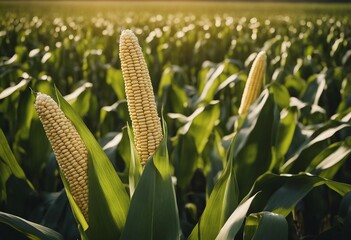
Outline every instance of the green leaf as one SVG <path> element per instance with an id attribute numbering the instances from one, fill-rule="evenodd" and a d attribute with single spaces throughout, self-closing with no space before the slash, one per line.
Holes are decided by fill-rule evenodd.
<path id="1" fill-rule="evenodd" d="M 283 160 L 285 155 L 289 149 L 290 146 L 293 139 L 298 117 L 298 112 L 296 107 L 291 107 L 281 112 L 280 121 L 275 142 L 275 149 L 276 157 L 278 160 L 278 164 Z"/>
<path id="2" fill-rule="evenodd" d="M 61 170 L 60 172 L 60 176 L 61 178 L 66 192 L 67 198 L 70 204 L 72 211 L 77 222 L 80 233 L 83 239 L 89 239 L 86 237 L 86 232 L 89 226 L 80 209 L 74 199 L 69 189 L 69 185 L 62 172 Z"/>
<path id="3" fill-rule="evenodd" d="M 255 193 L 260 192 L 253 203 L 251 205 L 250 209 L 252 212 L 269 211 L 286 216 L 293 210 L 296 204 L 302 199 L 315 187 L 323 185 L 323 184 L 335 191 L 342 196 L 351 190 L 351 185 L 337 182 L 309 174 L 303 173 L 294 175 L 292 174 L 284 174 L 278 175 L 270 173 L 266 173 L 258 178 L 255 183 L 250 192 L 246 197 L 247 198 L 254 195 Z"/>
<path id="4" fill-rule="evenodd" d="M 159 100 L 162 104 L 163 108 L 165 108 L 165 112 L 179 112 L 184 113 L 188 107 L 189 104 L 186 92 L 184 89 L 186 88 L 185 83 L 186 79 L 186 75 L 183 68 L 175 65 L 165 67 L 165 69 L 162 73 L 157 95 Z"/>
<path id="5" fill-rule="evenodd" d="M 350 140 L 343 142 L 338 142 L 331 145 L 318 154 L 312 161 L 310 165 L 307 167 L 306 172 L 310 172 L 314 174 L 325 178 L 332 179 L 338 170 L 342 165 L 350 154 L 351 153 Z"/>
<path id="6" fill-rule="evenodd" d="M 271 146 L 272 142 L 271 138 L 274 119 L 274 102 L 268 91 L 265 91 L 252 107 L 248 115 L 235 138 L 231 146 L 229 157 L 229 161 L 223 174 L 216 184 L 211 194 L 199 223 L 195 227 L 190 235 L 190 239 L 214 239 L 237 205 L 239 200 L 239 193 L 242 197 L 247 193 L 258 176 L 268 170 L 271 163 Z M 257 159 L 258 152 L 263 159 Z M 213 211 L 213 209 L 220 209 L 220 211 Z M 262 129 L 268 129 L 266 133 Z M 267 122 L 270 123 L 267 127 Z M 240 187 L 238 190 L 238 183 Z"/>
<path id="7" fill-rule="evenodd" d="M 305 89 L 306 83 L 303 79 L 296 74 L 294 75 L 288 75 L 285 79 L 285 86 L 289 91 L 291 94 L 292 95 L 299 96 L 304 89 Z M 300 60 L 302 59 L 298 59 L 298 63 Z"/>
<path id="8" fill-rule="evenodd" d="M 222 138 L 216 127 L 211 135 L 205 148 L 199 159 L 198 164 L 194 170 L 203 168 L 204 173 L 207 177 L 206 188 L 206 193 L 210 194 L 221 173 L 226 165 L 227 165 L 226 150 L 223 145 Z"/>
<path id="9" fill-rule="evenodd" d="M 183 189 L 189 184 L 191 180 L 196 169 L 199 156 L 196 150 L 196 147 L 194 139 L 190 134 L 180 134 L 176 136 L 175 144 L 175 148 L 173 151 L 174 165 L 175 171 L 175 175 L 177 179 L 177 186 Z"/>
<path id="10" fill-rule="evenodd" d="M 250 206 L 252 202 L 256 196 L 256 193 L 255 195 L 251 197 L 247 200 L 240 204 L 231 215 L 226 222 L 220 231 L 216 238 L 216 240 L 227 239 L 234 239 L 236 235 L 240 229 L 243 222 L 245 218 Z"/>
<path id="11" fill-rule="evenodd" d="M 99 127 L 101 136 L 103 136 L 111 131 L 116 129 L 116 122 L 122 129 L 124 126 L 125 122 L 129 122 L 131 121 L 129 115 L 128 109 L 127 102 L 126 100 L 120 100 L 109 106 L 103 106 L 100 110 Z"/>
<path id="12" fill-rule="evenodd" d="M 269 85 L 269 89 L 272 93 L 274 97 L 274 99 L 277 104 L 281 109 L 289 107 L 290 99 L 290 95 L 287 89 L 284 85 L 282 85 L 277 82 L 273 82 Z"/>
<path id="13" fill-rule="evenodd" d="M 179 239 L 180 233 L 179 227 L 178 212 L 176 204 L 175 195 L 170 176 L 166 179 L 161 176 L 154 164 L 153 159 L 150 159 L 147 164 L 142 175 L 132 198 L 125 227 L 121 239 Z"/>
<path id="14" fill-rule="evenodd" d="M 281 172 L 297 173 L 305 170 L 314 158 L 319 154 L 322 149 L 327 148 L 328 140 L 337 133 L 343 130 L 351 129 L 351 125 L 331 120 L 315 131 L 310 138 L 307 139 L 305 143 L 301 144 L 301 145 L 294 155 L 289 158 L 280 169 Z"/>
<path id="15" fill-rule="evenodd" d="M 186 122 L 183 126 L 178 129 L 177 135 L 184 135 L 188 134 L 195 140 L 196 149 L 198 153 L 202 153 L 215 126 L 218 122 L 218 120 L 220 113 L 219 101 L 213 101 L 206 106 L 198 107 L 190 116 L 186 117 L 180 114 L 168 114 L 168 116 L 174 119 L 178 119 L 181 122 Z"/>
<path id="16" fill-rule="evenodd" d="M 106 83 L 110 85 L 113 89 L 117 97 L 117 99 L 122 100 L 120 99 L 125 99 L 124 84 L 122 72 L 120 69 L 116 69 L 112 67 L 109 67 L 106 74 Z"/>
<path id="17" fill-rule="evenodd" d="M 160 143 L 156 151 L 153 156 L 153 161 L 156 168 L 163 178 L 168 179 L 170 176 L 170 171 L 169 158 L 167 144 L 167 140 L 168 136 L 167 125 L 162 115 L 163 136 L 163 140 Z"/>
<path id="18" fill-rule="evenodd" d="M 232 159 L 240 189 L 240 199 L 242 199 L 249 191 L 256 179 L 262 174 L 270 169 L 272 162 L 272 148 L 274 141 L 273 134 L 273 130 L 277 121 L 274 114 L 275 106 L 272 95 L 269 94 L 268 90 L 265 90 L 251 107 L 247 116 L 239 129 L 234 141 L 234 148 L 233 159 Z"/>
<path id="19" fill-rule="evenodd" d="M 238 200 L 239 192 L 234 169 L 230 161 L 227 165 L 224 172 L 215 185 L 208 200 L 204 211 L 199 222 L 195 227 L 189 237 L 190 240 L 200 239 L 215 239 L 219 233 L 221 229 L 235 209 L 238 204 Z"/>
<path id="20" fill-rule="evenodd" d="M 18 121 L 17 120 L 18 129 L 16 135 L 16 139 L 17 141 L 25 139 L 28 139 L 33 115 L 34 109 L 32 104 L 34 99 L 33 94 L 28 90 L 26 90 L 21 93 L 19 97 L 18 107 L 17 111 Z"/>
<path id="21" fill-rule="evenodd" d="M 17 85 L 9 87 L 3 90 L 2 91 L 0 94 L 0 100 L 1 100 L 11 95 L 21 89 L 25 86 L 30 82 L 30 78 L 25 78 L 27 79 L 24 79 L 17 84 Z"/>
<path id="22" fill-rule="evenodd" d="M 280 177 L 287 178 L 286 182 L 273 193 L 270 197 L 264 209 L 265 211 L 269 211 L 286 216 L 293 210 L 297 203 L 309 193 L 314 187 L 320 186 L 324 184 L 342 196 L 351 190 L 351 185 L 346 184 L 333 181 L 320 177 L 307 174 L 301 174 L 297 175 L 285 175 Z"/>
<path id="23" fill-rule="evenodd" d="M 2 130 L 1 128 L 0 131 L 0 184 L 0 202 L 5 201 L 6 201 L 6 185 L 7 181 L 12 174 L 18 178 L 25 180 L 32 189 L 34 189 L 34 188 L 31 183 L 27 179 L 24 172 L 18 163 L 13 154 L 5 136 Z"/>
<path id="24" fill-rule="evenodd" d="M 180 239 L 180 228 L 175 193 L 169 169 L 166 128 L 164 124 L 164 138 L 152 158 L 149 159 L 141 176 L 132 198 L 125 227 L 121 237 L 121 239 L 126 239 L 130 240 L 135 239 Z"/>
<path id="25" fill-rule="evenodd" d="M 122 232 L 126 219 L 127 212 L 129 207 L 129 197 L 125 189 L 123 184 L 119 178 L 110 161 L 97 142 L 94 137 L 84 123 L 62 96 L 56 88 L 56 94 L 60 107 L 68 119 L 73 123 L 81 137 L 87 148 L 89 155 L 88 175 L 89 189 L 89 227 L 86 233 L 90 239 L 96 239 L 101 237 L 101 233 L 104 233 L 104 238 L 109 239 L 118 238 Z M 75 208 L 72 208 L 83 229 L 86 230 L 86 223 L 82 219 L 79 213 L 81 211 L 75 211 Z M 70 195 L 68 186 L 65 184 L 69 200 L 72 206 L 73 199 Z"/>
<path id="26" fill-rule="evenodd" d="M 218 120 L 220 113 L 219 103 L 218 101 L 214 102 L 214 101 L 202 109 L 202 107 L 201 106 L 202 111 L 193 119 L 192 119 L 188 134 L 189 134 L 194 138 L 198 153 L 202 153 L 210 135 L 211 135 L 212 131 Z"/>
<path id="27" fill-rule="evenodd" d="M 26 235 L 29 239 L 38 240 L 63 240 L 63 238 L 60 234 L 53 230 L 44 226 L 34 223 L 14 215 L 2 212 L 0 212 L 0 222 L 7 224 Z"/>
<path id="28" fill-rule="evenodd" d="M 93 85 L 92 83 L 86 82 L 83 84 L 68 95 L 64 96 L 65 100 L 72 106 L 75 111 L 75 112 L 79 114 L 79 116 L 85 116 L 91 106 L 90 105 L 91 93 L 91 89 Z"/>
<path id="29" fill-rule="evenodd" d="M 77 238 L 78 230 L 76 226 L 76 221 L 72 213 L 71 206 L 70 207 L 67 197 L 66 192 L 63 188 L 60 192 L 44 193 L 43 195 L 45 203 L 43 211 L 45 212 L 45 216 L 41 217 L 40 224 L 55 230 L 61 234 L 66 239 L 73 239 Z"/>
<path id="30" fill-rule="evenodd" d="M 207 103 L 213 100 L 215 94 L 219 85 L 221 84 L 220 77 L 225 67 L 225 65 L 223 62 L 216 67 L 215 71 L 211 72 L 211 73 L 207 80 L 206 78 L 206 83 L 204 87 L 198 100 L 197 99 L 198 103 L 203 102 Z"/>
<path id="31" fill-rule="evenodd" d="M 128 124 L 127 126 L 130 145 L 131 158 L 129 168 L 129 184 L 130 196 L 132 197 L 135 191 L 137 185 L 139 181 L 140 177 L 142 173 L 142 169 L 139 158 L 136 148 L 134 144 L 134 140 L 132 130 L 129 126 Z"/>
<path id="32" fill-rule="evenodd" d="M 303 96 L 302 96 L 301 100 L 304 102 L 307 102 L 314 105 L 318 105 L 318 103 L 320 99 L 326 85 L 326 81 L 325 77 L 326 77 L 324 73 L 320 73 L 322 74 L 314 75 L 308 80 L 308 84 Z"/>
<path id="33" fill-rule="evenodd" d="M 248 217 L 245 225 L 244 234 L 244 240 L 258 240 L 262 239 L 281 240 L 288 239 L 288 225 L 286 219 L 281 215 L 269 212 L 261 212 L 252 214 Z"/>

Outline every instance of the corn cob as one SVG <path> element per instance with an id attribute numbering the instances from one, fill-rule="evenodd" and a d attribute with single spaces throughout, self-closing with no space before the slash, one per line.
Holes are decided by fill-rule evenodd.
<path id="1" fill-rule="evenodd" d="M 143 54 L 137 38 L 131 30 L 124 30 L 120 37 L 120 43 L 119 52 L 123 76 L 125 83 L 125 88 L 128 105 L 128 108 L 132 122 L 132 126 L 134 135 L 134 140 L 141 164 L 144 166 L 149 158 L 155 151 L 162 139 L 162 130 L 160 120 L 158 116 L 152 85 L 147 66 L 143 56 Z"/>
<path id="2" fill-rule="evenodd" d="M 241 101 L 241 104 L 239 110 L 239 115 L 243 115 L 247 113 L 248 110 L 251 105 L 256 99 L 260 94 L 266 67 L 266 53 L 262 50 L 257 56 L 253 63 L 246 83 Z"/>
<path id="3" fill-rule="evenodd" d="M 69 185 L 70 191 L 74 199 L 88 223 L 88 152 L 80 136 L 70 121 L 66 117 L 55 101 L 49 96 L 38 92 L 35 103 L 35 108 L 41 122 L 42 122 L 44 129 L 54 151 L 58 164 L 64 175 Z"/>

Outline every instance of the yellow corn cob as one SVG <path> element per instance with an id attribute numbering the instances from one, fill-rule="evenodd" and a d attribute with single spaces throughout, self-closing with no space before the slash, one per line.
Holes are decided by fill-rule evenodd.
<path id="1" fill-rule="evenodd" d="M 155 151 L 162 139 L 162 130 L 160 120 L 158 116 L 152 85 L 147 66 L 143 56 L 143 54 L 137 38 L 131 30 L 124 30 L 120 37 L 119 55 L 120 55 L 122 71 L 125 83 L 125 88 L 128 105 L 128 108 L 132 122 L 132 126 L 134 134 L 134 140 L 139 157 L 142 165 L 145 165 L 148 159 Z"/>
<path id="2" fill-rule="evenodd" d="M 42 122 L 44 129 L 54 151 L 59 166 L 68 182 L 71 193 L 87 222 L 88 222 L 88 152 L 80 136 L 70 121 L 66 117 L 55 101 L 49 96 L 38 92 L 35 103 L 35 108 L 41 122 Z"/>
<path id="3" fill-rule="evenodd" d="M 256 99 L 260 94 L 263 82 L 264 74 L 265 74 L 266 62 L 266 53 L 262 50 L 257 56 L 253 63 L 247 80 L 241 101 L 241 104 L 239 110 L 239 114 L 242 115 L 246 114 L 248 110 L 251 105 Z"/>

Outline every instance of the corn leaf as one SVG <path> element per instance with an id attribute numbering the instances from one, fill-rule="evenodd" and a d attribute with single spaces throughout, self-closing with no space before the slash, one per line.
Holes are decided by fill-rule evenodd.
<path id="1" fill-rule="evenodd" d="M 67 198 L 69 202 L 73 213 L 76 220 L 78 224 L 78 227 L 80 231 L 81 236 L 83 240 L 87 240 L 88 238 L 85 233 L 87 230 L 89 226 L 81 211 L 70 192 L 69 187 L 69 185 L 62 172 L 61 170 L 60 172 L 60 176 L 61 178 L 66 192 Z"/>
<path id="2" fill-rule="evenodd" d="M 110 85 L 113 89 L 118 99 L 118 100 L 125 99 L 124 84 L 122 73 L 123 72 L 119 69 L 116 69 L 112 67 L 109 67 L 107 71 L 106 78 L 106 83 Z"/>
<path id="3" fill-rule="evenodd" d="M 255 195 L 251 197 L 239 205 L 231 215 L 226 222 L 220 231 L 217 237 L 216 236 L 216 240 L 227 239 L 234 239 L 236 235 L 240 229 L 242 224 L 243 223 L 250 206 L 252 202 L 256 196 L 256 193 Z"/>
<path id="4" fill-rule="evenodd" d="M 132 129 L 131 129 L 128 124 L 128 133 L 130 146 L 131 158 L 129 168 L 129 185 L 130 197 L 132 197 L 135 191 L 137 185 L 139 181 L 142 171 L 142 169 L 136 148 L 133 141 L 134 138 L 133 137 Z"/>
<path id="5" fill-rule="evenodd" d="M 91 133 L 80 118 L 69 104 L 64 99 L 56 88 L 56 94 L 59 104 L 65 115 L 69 118 L 76 128 L 87 148 L 89 153 L 89 159 L 88 172 L 89 180 L 89 227 L 86 234 L 90 239 L 98 239 L 103 232 L 105 239 L 114 239 L 119 237 L 124 226 L 129 205 L 129 197 L 122 183 L 109 160 Z M 85 231 L 84 222 L 80 222 L 80 223 Z M 69 191 L 67 191 L 69 198 Z M 72 204 L 72 199 L 70 201 Z"/>
<path id="6" fill-rule="evenodd" d="M 25 174 L 15 158 L 13 154 L 5 136 L 1 128 L 0 131 L 0 183 L 0 202 L 5 201 L 6 201 L 7 196 L 6 191 L 6 184 L 10 176 L 13 175 L 18 178 L 25 180 L 29 186 L 33 189 L 35 189 L 26 177 Z"/>
<path id="7" fill-rule="evenodd" d="M 121 237 L 121 239 L 126 239 L 130 240 L 137 239 L 180 239 L 180 228 L 175 194 L 170 174 L 169 167 L 167 145 L 167 136 L 164 124 L 164 137 L 160 145 L 152 157 L 149 159 L 141 176 L 132 198 L 125 227 Z"/>
<path id="8" fill-rule="evenodd" d="M 308 84 L 303 96 L 302 96 L 301 100 L 304 102 L 310 103 L 311 104 L 318 105 L 318 103 L 326 86 L 326 82 L 325 75 L 324 73 L 320 73 L 322 74 L 314 75 L 308 80 Z"/>
<path id="9" fill-rule="evenodd" d="M 25 235 L 30 239 L 35 240 L 63 240 L 63 238 L 60 234 L 53 230 L 44 226 L 34 223 L 14 215 L 3 212 L 0 212 L 0 222 L 4 223 L 14 228 Z M 6 236 L 9 237 L 10 239 L 10 236 Z"/>
<path id="10" fill-rule="evenodd" d="M 13 94 L 25 86 L 30 82 L 30 78 L 26 78 L 22 80 L 17 84 L 17 85 L 9 87 L 3 90 L 2 91 L 0 94 L 0 100 L 4 99 Z"/>
<path id="11" fill-rule="evenodd" d="M 102 148 L 107 156 L 112 162 L 115 168 L 117 168 L 117 167 L 114 160 L 116 159 L 117 151 L 118 146 L 121 144 L 123 137 L 126 137 L 123 134 L 123 132 L 111 132 L 104 137 L 100 142 Z"/>
<path id="12" fill-rule="evenodd" d="M 166 123 L 163 117 L 162 118 L 163 135 L 163 139 L 160 143 L 158 148 L 154 154 L 153 157 L 153 161 L 156 168 L 163 178 L 168 179 L 170 176 L 170 165 L 169 161 L 167 143 L 168 133 Z"/>
<path id="13" fill-rule="evenodd" d="M 261 213 L 250 214 L 246 221 L 244 232 L 244 240 L 257 240 L 262 239 L 281 240 L 288 239 L 288 225 L 286 219 L 281 215 L 269 212 L 259 212 Z"/>
<path id="14" fill-rule="evenodd" d="M 351 190 L 351 185 L 346 184 L 337 182 L 316 176 L 308 174 L 300 174 L 298 175 L 286 175 L 278 177 L 280 178 L 286 178 L 286 182 L 273 193 L 269 199 L 264 209 L 266 211 L 272 212 L 286 216 L 291 212 L 299 201 L 303 198 L 314 188 L 320 186 L 324 184 L 342 196 Z"/>
<path id="15" fill-rule="evenodd" d="M 54 230 L 60 233 L 66 239 L 76 239 L 79 235 L 78 228 L 74 227 L 76 225 L 76 221 L 72 213 L 71 207 L 70 207 L 65 189 L 58 192 L 46 193 L 44 196 L 45 200 L 48 204 L 45 205 L 45 214 L 39 223 Z"/>
<path id="16" fill-rule="evenodd" d="M 201 160 L 197 166 L 197 169 L 204 163 L 206 167 L 204 170 L 207 177 L 206 189 L 207 193 L 211 193 L 217 180 L 219 175 L 227 164 L 227 159 L 226 148 L 223 143 L 219 132 L 215 129 L 213 133 L 211 134 L 208 142 L 201 156 Z M 194 172 L 197 171 L 195 167 Z"/>
<path id="17" fill-rule="evenodd" d="M 92 91 L 91 89 L 93 85 L 92 83 L 86 82 L 80 86 L 71 93 L 68 95 L 64 96 L 65 100 L 72 106 L 76 113 L 83 117 L 89 110 L 90 106 L 91 107 L 89 103 L 91 98 Z"/>
<path id="18" fill-rule="evenodd" d="M 224 172 L 215 185 L 208 200 L 204 211 L 199 222 L 195 227 L 189 237 L 190 240 L 200 239 L 215 239 L 219 232 L 238 204 L 238 200 L 239 192 L 234 169 L 232 165 L 232 161 L 229 161 L 224 171 Z M 233 152 L 232 148 L 229 155 L 230 160 Z M 218 209 L 217 211 L 213 211 L 213 209 Z"/>
<path id="19" fill-rule="evenodd" d="M 189 105 L 185 89 L 185 80 L 186 76 L 183 69 L 181 67 L 174 65 L 170 66 L 167 66 L 163 72 L 161 77 L 157 95 L 160 103 L 161 101 L 165 112 L 185 112 Z"/>
<path id="20" fill-rule="evenodd" d="M 277 120 L 274 112 L 275 110 L 275 106 L 272 95 L 266 89 L 251 107 L 247 116 L 241 126 L 234 140 L 234 148 L 233 159 L 232 159 L 240 189 L 240 199 L 242 199 L 249 191 L 256 179 L 262 174 L 270 169 L 272 162 L 272 147 L 274 142 L 273 133 Z"/>
<path id="21" fill-rule="evenodd" d="M 310 172 L 316 175 L 329 179 L 333 179 L 333 178 L 339 169 L 351 153 L 350 140 L 349 137 L 347 141 L 339 142 L 333 144 L 329 146 L 318 154 L 313 160 L 306 170 L 306 172 Z"/>
<path id="22" fill-rule="evenodd" d="M 345 130 L 346 131 L 351 131 L 351 125 L 331 120 L 323 126 L 315 131 L 310 138 L 298 148 L 295 154 L 290 157 L 284 164 L 280 169 L 282 172 L 297 173 L 305 170 L 313 159 L 320 153 L 320 149 L 327 147 L 329 139 L 336 134 L 341 132 Z"/>
<path id="23" fill-rule="evenodd" d="M 307 195 L 313 188 L 324 185 L 338 193 L 339 195 L 344 196 L 347 192 L 351 191 L 351 185 L 337 182 L 320 177 L 305 173 L 293 175 L 294 174 L 284 174 L 278 175 L 270 173 L 266 173 L 257 179 L 249 194 L 244 198 L 246 199 L 258 192 L 260 193 L 251 205 L 250 210 L 253 212 L 268 211 L 280 214 L 286 216 L 293 210 L 297 203 Z"/>
<path id="24" fill-rule="evenodd" d="M 193 118 L 189 124 L 191 124 L 189 130 L 188 134 L 189 134 L 194 138 L 197 150 L 198 153 L 202 153 L 208 140 L 208 139 L 212 132 L 218 120 L 220 113 L 219 101 L 213 101 L 205 107 L 201 107 L 197 109 L 202 109 L 202 111 L 197 115 Z"/>
<path id="25" fill-rule="evenodd" d="M 223 62 L 216 67 L 215 71 L 212 72 L 206 81 L 206 83 L 204 87 L 198 100 L 198 103 L 203 102 L 207 103 L 213 100 L 215 94 L 218 87 L 221 83 L 220 79 L 220 75 L 221 75 L 224 69 L 225 65 Z"/>
<path id="26" fill-rule="evenodd" d="M 272 93 L 274 97 L 274 99 L 277 104 L 281 109 L 289 107 L 290 99 L 290 95 L 287 89 L 284 85 L 282 85 L 277 82 L 272 82 L 272 83 L 269 87 L 269 89 Z"/>
<path id="27" fill-rule="evenodd" d="M 197 164 L 199 156 L 196 150 L 194 151 L 196 147 L 194 139 L 191 135 L 187 134 L 184 135 L 180 133 L 177 137 L 174 152 L 173 150 L 173 155 L 175 171 L 175 175 L 177 179 L 177 186 L 183 189 L 188 185 L 196 169 Z"/>
<path id="28" fill-rule="evenodd" d="M 281 164 L 284 159 L 284 157 L 287 152 L 288 151 L 294 136 L 295 128 L 296 130 L 297 120 L 297 116 L 298 112 L 296 107 L 286 108 L 288 109 L 281 111 L 280 121 L 277 132 L 276 140 L 275 141 L 275 151 L 276 157 L 278 162 L 276 163 L 278 169 L 280 166 L 280 162 Z"/>

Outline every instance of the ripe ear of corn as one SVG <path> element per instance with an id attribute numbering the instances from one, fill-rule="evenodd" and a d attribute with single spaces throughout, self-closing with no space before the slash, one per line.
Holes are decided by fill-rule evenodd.
<path id="1" fill-rule="evenodd" d="M 264 75 L 265 75 L 266 61 L 266 53 L 262 50 L 257 56 L 253 63 L 246 83 L 241 101 L 241 104 L 239 110 L 239 115 L 243 115 L 247 113 L 248 110 L 251 105 L 257 98 L 260 94 L 263 83 Z"/>
<path id="2" fill-rule="evenodd" d="M 120 37 L 119 55 L 120 55 L 122 71 L 125 84 L 125 88 L 128 105 L 128 108 L 132 122 L 132 126 L 134 135 L 134 140 L 141 164 L 145 165 L 149 157 L 153 154 L 163 138 L 161 123 L 157 113 L 157 109 L 151 81 L 146 63 L 144 59 L 142 51 L 137 38 L 131 30 L 124 30 Z"/>
<path id="3" fill-rule="evenodd" d="M 41 122 L 55 154 L 59 166 L 69 185 L 70 191 L 74 199 L 88 223 L 88 152 L 80 136 L 77 131 L 54 100 L 49 96 L 38 92 L 35 103 L 35 108 Z"/>

